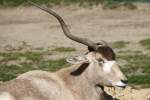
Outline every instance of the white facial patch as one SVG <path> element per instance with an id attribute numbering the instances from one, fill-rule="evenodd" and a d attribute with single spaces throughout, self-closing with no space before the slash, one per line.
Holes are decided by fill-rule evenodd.
<path id="1" fill-rule="evenodd" d="M 4 93 L 0 93 L 0 100 L 15 100 L 11 94 L 7 92 L 2 92 Z"/>
<path id="2" fill-rule="evenodd" d="M 103 69 L 105 73 L 110 73 L 113 65 L 115 64 L 115 61 L 105 61 L 103 67 Z"/>

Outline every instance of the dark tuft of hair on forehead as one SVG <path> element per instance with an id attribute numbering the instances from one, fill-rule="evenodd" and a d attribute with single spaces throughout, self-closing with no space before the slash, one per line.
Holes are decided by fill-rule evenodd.
<path id="1" fill-rule="evenodd" d="M 101 53 L 103 57 L 107 59 L 108 60 L 115 60 L 116 57 L 114 52 L 112 48 L 108 46 L 102 46 L 98 48 L 97 52 Z"/>
<path id="2" fill-rule="evenodd" d="M 96 52 L 98 52 L 105 58 L 110 61 L 111 60 L 115 60 L 116 57 L 114 52 L 112 48 L 108 46 L 99 46 L 99 47 L 96 51 Z M 88 46 L 88 50 L 91 51 L 95 51 L 94 49 L 93 49 L 89 47 Z"/>

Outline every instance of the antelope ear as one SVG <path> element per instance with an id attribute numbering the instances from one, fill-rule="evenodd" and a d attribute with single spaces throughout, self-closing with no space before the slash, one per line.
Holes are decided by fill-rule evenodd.
<path id="1" fill-rule="evenodd" d="M 80 55 L 78 56 L 71 56 L 66 59 L 67 62 L 73 64 L 77 64 L 83 62 L 87 62 L 88 61 L 85 56 L 86 55 Z"/>

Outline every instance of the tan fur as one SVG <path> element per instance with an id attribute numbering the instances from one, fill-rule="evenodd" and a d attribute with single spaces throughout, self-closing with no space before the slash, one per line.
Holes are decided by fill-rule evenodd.
<path id="1" fill-rule="evenodd" d="M 85 77 L 82 75 L 78 77 L 72 76 L 70 76 L 70 72 L 74 70 L 78 66 L 81 64 L 78 64 L 65 69 L 63 69 L 55 73 L 52 73 L 44 71 L 32 71 L 25 73 L 21 75 L 17 78 L 8 82 L 2 83 L 0 86 L 0 94 L 5 92 L 6 90 L 8 94 L 9 93 L 12 98 L 16 98 L 14 99 L 7 99 L 10 100 L 99 100 L 99 93 L 98 95 L 94 88 L 91 88 L 91 85 L 93 84 L 89 84 Z M 97 97 L 97 98 L 94 97 L 98 96 Z M 1 97 L 0 99 L 1 100 Z"/>
<path id="2" fill-rule="evenodd" d="M 14 99 L 8 92 L 4 92 L 0 94 L 0 100 L 14 100 Z"/>

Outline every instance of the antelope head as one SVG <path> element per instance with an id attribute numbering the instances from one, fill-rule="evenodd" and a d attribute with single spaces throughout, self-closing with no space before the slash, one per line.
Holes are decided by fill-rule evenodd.
<path id="1" fill-rule="evenodd" d="M 66 60 L 69 62 L 74 64 L 81 61 L 88 64 L 87 68 L 83 69 L 87 71 L 81 71 L 86 73 L 88 79 L 92 81 L 95 85 L 110 86 L 117 87 L 121 87 L 123 88 L 127 86 L 127 79 L 120 69 L 116 61 L 115 53 L 114 52 L 112 48 L 107 45 L 108 44 L 103 41 L 96 43 L 86 38 L 83 38 L 72 35 L 66 24 L 62 18 L 58 14 L 53 11 L 49 9 L 38 5 L 34 3 L 30 2 L 30 3 L 48 13 L 54 16 L 58 20 L 61 25 L 63 31 L 66 36 L 72 40 L 85 45 L 88 47 L 88 51 L 85 55 L 76 57 L 72 57 Z M 73 73 L 72 73 L 72 74 L 76 75 Z M 77 73 L 80 74 L 82 73 Z"/>

